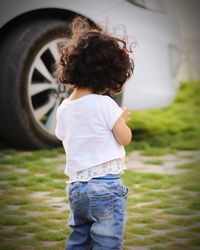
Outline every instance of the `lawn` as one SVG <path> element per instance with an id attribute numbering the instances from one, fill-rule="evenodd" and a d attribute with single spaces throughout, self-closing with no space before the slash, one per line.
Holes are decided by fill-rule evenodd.
<path id="1" fill-rule="evenodd" d="M 193 150 L 200 149 L 200 97 L 200 82 L 195 82 L 181 83 L 180 89 L 178 94 L 173 104 L 169 107 L 158 110 L 140 111 L 132 112 L 132 118 L 129 124 L 134 132 L 134 141 L 129 145 L 128 150 L 132 151 L 132 149 L 139 149 L 143 151 L 143 154 L 152 155 L 158 155 L 165 154 L 168 152 L 172 152 L 176 150 Z"/>
<path id="2" fill-rule="evenodd" d="M 0 179 L 0 207 L 1 211 L 0 218 L 0 235 L 1 239 L 0 250 L 28 250 L 32 249 L 39 250 L 45 249 L 58 250 L 64 249 L 66 238 L 70 231 L 66 224 L 69 211 L 65 192 L 66 178 L 63 172 L 65 160 L 62 148 L 29 152 L 1 148 L 0 157 L 1 172 Z M 137 172 L 132 169 L 127 170 L 122 178 L 129 189 L 128 204 L 128 215 L 125 233 L 124 250 L 131 250 L 149 249 L 153 250 L 164 249 L 173 250 L 200 249 L 200 164 L 197 160 L 177 167 L 186 172 L 176 175 L 169 174 L 147 173 Z M 134 141 L 126 149 L 129 154 L 133 149 L 138 150 L 143 155 L 159 156 L 169 153 L 174 153 L 178 150 L 200 150 L 200 136 L 199 121 L 199 91 L 200 83 L 193 82 L 186 84 L 182 84 L 178 96 L 171 107 L 160 110 L 134 112 L 129 126 L 134 126 Z M 162 165 L 162 161 L 155 158 L 145 164 L 151 164 Z M 182 156 L 190 159 L 190 155 Z"/>

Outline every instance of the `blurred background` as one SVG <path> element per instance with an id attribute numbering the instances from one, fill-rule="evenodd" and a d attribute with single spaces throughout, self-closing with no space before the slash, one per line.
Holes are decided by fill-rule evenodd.
<path id="1" fill-rule="evenodd" d="M 131 111 L 131 119 L 129 125 L 133 133 L 133 141 L 125 148 L 127 154 L 126 161 L 127 169 L 121 177 L 129 189 L 127 208 L 127 222 L 125 231 L 124 250 L 155 250 L 166 249 L 170 250 L 199 249 L 200 243 L 200 121 L 200 90 L 199 21 L 200 0 L 104 0 L 100 1 L 80 0 L 34 0 L 0 0 L 0 7 L 0 113 L 0 212 L 0 250 L 40 250 L 44 249 L 59 250 L 64 249 L 66 237 L 71 230 L 66 226 L 69 209 L 65 191 L 67 178 L 64 174 L 65 162 L 65 154 L 60 142 L 56 138 L 54 133 L 56 121 L 55 117 L 57 106 L 72 92 L 57 81 L 55 73 L 55 64 L 59 58 L 62 48 L 69 45 L 71 36 L 70 23 L 77 14 L 86 17 L 92 26 L 100 25 L 107 26 L 111 32 L 116 32 L 125 26 L 129 43 L 134 42 L 135 46 L 132 56 L 135 61 L 135 71 L 133 76 L 126 84 L 122 93 L 114 98 L 120 106 L 127 106 Z"/>
<path id="2" fill-rule="evenodd" d="M 180 46 L 182 51 L 181 65 L 179 75 L 179 80 L 183 81 L 190 80 L 199 80 L 200 76 L 200 71 L 199 67 L 200 63 L 200 50 L 199 45 L 200 35 L 199 28 L 200 18 L 198 14 L 199 8 L 200 10 L 200 5 L 199 1 L 194 0 L 190 1 L 184 0 L 177 0 L 173 1 L 165 1 L 168 7 L 170 12 L 177 17 L 180 30 L 181 42 Z"/>

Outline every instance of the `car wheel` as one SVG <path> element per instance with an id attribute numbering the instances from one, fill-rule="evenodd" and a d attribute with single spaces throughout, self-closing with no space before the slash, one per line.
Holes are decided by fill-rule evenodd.
<path id="1" fill-rule="evenodd" d="M 23 24 L 10 33 L 5 39 L 1 47 L 0 52 L 1 71 L 0 78 L 1 89 L 0 94 L 0 110 L 1 114 L 0 133 L 4 140 L 10 144 L 21 147 L 30 148 L 44 148 L 59 145 L 59 142 L 55 136 L 54 132 L 55 128 L 55 118 L 56 110 L 61 101 L 70 94 L 70 90 L 57 82 L 55 74 L 55 64 L 59 57 L 60 51 L 68 42 L 70 38 L 70 32 L 67 28 L 67 23 L 62 21 L 45 19 L 43 20 L 37 20 Z"/>

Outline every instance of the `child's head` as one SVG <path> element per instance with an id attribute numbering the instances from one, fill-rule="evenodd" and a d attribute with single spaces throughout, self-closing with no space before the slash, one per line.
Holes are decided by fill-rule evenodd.
<path id="1" fill-rule="evenodd" d="M 107 92 L 116 93 L 120 92 L 125 82 L 132 75 L 134 67 L 134 62 L 129 56 L 128 52 L 133 52 L 128 50 L 125 41 L 110 35 L 105 31 L 95 28 L 91 28 L 85 19 L 78 17 L 72 22 L 72 39 L 69 47 L 64 49 L 63 50 L 60 60 L 57 66 L 57 71 L 58 79 L 64 84 L 69 84 L 75 88 L 86 88 L 97 94 Z"/>

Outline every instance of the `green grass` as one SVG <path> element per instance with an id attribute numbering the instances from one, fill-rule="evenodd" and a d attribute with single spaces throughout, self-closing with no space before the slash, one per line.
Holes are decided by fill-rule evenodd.
<path id="1" fill-rule="evenodd" d="M 141 155 L 150 156 L 162 156 L 167 154 L 170 153 L 175 152 L 172 149 L 166 148 L 149 147 L 145 147 L 145 148 L 141 150 Z"/>
<path id="2" fill-rule="evenodd" d="M 127 147 L 127 151 L 129 152 L 134 149 L 138 149 L 143 150 L 142 153 L 146 155 L 160 155 L 165 154 L 174 150 L 193 150 L 200 149 L 200 115 L 199 117 L 200 109 L 200 82 L 189 82 L 187 83 L 182 83 L 178 94 L 173 103 L 170 107 L 164 108 L 160 110 L 136 111 L 132 112 L 132 118 L 129 123 L 129 124 L 133 131 L 133 142 Z"/>

